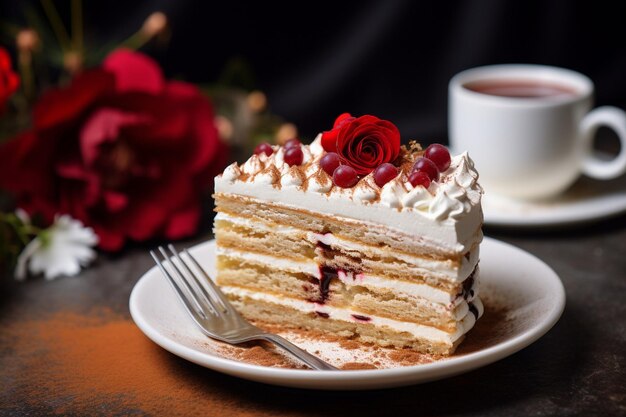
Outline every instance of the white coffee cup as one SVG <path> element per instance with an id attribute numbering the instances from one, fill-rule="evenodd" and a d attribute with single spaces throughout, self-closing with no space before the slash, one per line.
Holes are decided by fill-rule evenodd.
<path id="1" fill-rule="evenodd" d="M 601 180 L 614 178 L 626 173 L 626 113 L 618 108 L 606 106 L 592 110 L 594 87 L 590 78 L 571 70 L 539 65 L 494 65 L 467 70 L 456 75 L 449 83 L 449 131 L 451 148 L 455 151 L 467 150 L 475 163 L 485 192 L 522 199 L 540 199 L 554 196 L 564 191 L 582 174 Z M 594 156 L 593 138 L 599 126 L 611 127 L 617 134 L 621 144 L 621 151 L 614 159 L 607 161 Z"/>

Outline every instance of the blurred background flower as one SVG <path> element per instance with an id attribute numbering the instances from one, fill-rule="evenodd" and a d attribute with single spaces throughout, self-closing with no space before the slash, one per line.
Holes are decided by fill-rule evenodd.
<path id="1" fill-rule="evenodd" d="M 68 215 L 56 216 L 52 225 L 48 228 L 39 232 L 36 237 L 27 244 L 17 259 L 15 274 L 16 280 L 24 280 L 29 272 L 34 275 L 43 274 L 48 280 L 63 276 L 70 276 L 78 274 L 82 268 L 86 266 L 95 259 L 97 253 L 91 248 L 98 243 L 98 238 L 91 228 L 85 228 L 80 221 L 73 219 Z M 23 226 L 30 227 L 27 217 Z"/>
<path id="2" fill-rule="evenodd" d="M 223 74 L 212 84 L 196 85 L 179 80 L 166 80 L 157 61 L 149 56 L 167 48 L 172 34 L 168 16 L 160 11 L 150 12 L 137 30 L 127 37 L 101 43 L 85 33 L 92 33 L 83 16 L 83 2 L 71 0 L 67 17 L 51 0 L 41 0 L 39 8 L 25 2 L 23 9 L 24 24 L 5 21 L 1 24 L 9 49 L 0 46 L 0 190 L 0 211 L 0 263 L 9 268 L 17 267 L 17 276 L 42 273 L 47 277 L 72 274 L 93 258 L 91 250 L 70 250 L 66 242 L 79 235 L 82 225 L 95 232 L 97 239 L 83 241 L 107 251 L 120 251 L 129 241 L 138 242 L 154 239 L 179 239 L 195 235 L 201 230 L 202 218 L 210 215 L 209 199 L 214 176 L 233 158 L 250 153 L 257 143 L 264 141 L 283 142 L 297 135 L 297 127 L 268 112 L 267 95 L 254 87 L 247 63 L 237 59 L 226 62 Z M 15 207 L 37 219 L 37 226 L 11 213 Z M 12 43 L 15 56 L 15 68 L 9 52 Z M 68 253 L 65 258 L 58 256 L 63 250 Z M 186 58 L 193 62 L 195 54 Z M 71 236 L 57 239 L 53 236 Z"/>
<path id="3" fill-rule="evenodd" d="M 121 249 L 127 237 L 139 241 L 157 237 L 176 239 L 194 235 L 200 222 L 200 192 L 210 187 L 213 178 L 228 161 L 227 149 L 218 136 L 212 106 L 194 85 L 178 81 L 166 82 L 157 63 L 141 53 L 122 49 L 113 52 L 104 60 L 102 66 L 77 73 L 67 87 L 50 89 L 37 101 L 33 113 L 33 127 L 0 147 L 0 186 L 13 192 L 20 207 L 30 213 L 40 213 L 48 223 L 59 213 L 66 213 L 94 228 L 100 239 L 100 248 L 113 251 Z"/>
<path id="4" fill-rule="evenodd" d="M 10 97 L 17 91 L 19 84 L 19 76 L 13 71 L 11 59 L 6 49 L 1 47 L 0 48 L 0 115 L 4 113 L 6 105 Z"/>

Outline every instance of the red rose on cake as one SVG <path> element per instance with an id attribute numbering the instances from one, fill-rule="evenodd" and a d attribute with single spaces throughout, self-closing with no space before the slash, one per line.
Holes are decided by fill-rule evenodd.
<path id="1" fill-rule="evenodd" d="M 57 213 L 69 214 L 93 228 L 99 237 L 101 249 L 118 251 L 128 238 L 139 241 L 155 237 L 178 239 L 195 233 L 199 223 L 201 210 L 200 202 L 201 190 L 211 185 L 213 178 L 223 167 L 227 157 L 225 146 L 219 139 L 210 102 L 193 85 L 177 81 L 166 81 L 157 63 L 143 54 L 120 49 L 110 54 L 100 67 L 79 73 L 66 88 L 48 90 L 34 107 L 33 128 L 0 147 L 0 186 L 15 192 L 18 205 L 32 213 L 40 213 L 50 221 Z"/>
<path id="2" fill-rule="evenodd" d="M 382 164 L 392 162 L 398 157 L 400 150 L 400 133 L 396 126 L 390 122 L 371 115 L 365 115 L 357 118 L 353 117 L 348 113 L 344 113 L 337 118 L 331 131 L 322 132 L 322 147 L 328 152 L 338 153 L 342 164 L 348 165 L 354 169 L 358 175 L 367 175 Z"/>

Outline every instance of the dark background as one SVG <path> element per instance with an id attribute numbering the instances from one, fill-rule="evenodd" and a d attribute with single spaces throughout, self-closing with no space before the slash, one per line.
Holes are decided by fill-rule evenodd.
<path id="1" fill-rule="evenodd" d="M 472 0 L 460 2 L 361 1 L 349 3 L 294 2 L 290 5 L 235 1 L 84 1 L 88 35 L 102 42 L 123 39 L 138 29 L 150 11 L 161 10 L 168 14 L 173 33 L 167 50 L 148 49 L 161 61 L 167 75 L 182 77 L 195 82 L 215 82 L 231 58 L 244 56 L 255 73 L 255 85 L 268 94 L 272 111 L 296 123 L 308 137 L 329 126 L 339 112 L 370 113 L 397 122 L 404 137 L 416 137 L 424 142 L 445 141 L 447 80 L 456 72 L 478 65 L 522 62 L 556 65 L 574 69 L 589 75 L 597 84 L 597 103 L 626 107 L 626 1 L 601 2 Z M 471 373 L 433 383 L 387 391 L 325 393 L 278 388 L 225 377 L 167 354 L 164 365 L 174 370 L 183 369 L 184 383 L 201 381 L 208 399 L 219 398 L 247 413 L 321 415 L 452 415 L 503 416 L 553 415 L 574 416 L 609 416 L 625 414 L 625 307 L 626 217 L 622 217 L 572 230 L 488 231 L 490 236 L 504 240 L 538 256 L 554 268 L 566 285 L 568 302 L 562 319 L 546 336 L 522 352 Z M 145 247 L 132 247 L 121 256 L 103 255 L 100 261 L 77 278 L 66 278 L 51 284 L 37 278 L 22 284 L 0 279 L 0 328 L 6 329 L 19 320 L 46 317 L 59 310 L 106 308 L 127 314 L 128 296 L 137 279 L 152 263 Z M 16 377 L 9 373 L 0 385 L 0 415 L 49 415 L 55 405 L 14 385 Z M 39 5 L 38 1 L 0 0 L 0 20 L 20 21 L 24 5 Z M 0 349 L 0 358 L 15 366 L 12 341 L 6 338 Z M 118 399 L 94 400 L 94 413 L 107 411 Z M 69 16 L 69 0 L 56 1 L 64 16 Z M 180 243 L 189 246 L 206 238 Z M 127 410 L 126 414 L 141 414 L 141 410 Z M 31 386 L 40 386 L 34 374 Z M 69 407 L 67 414 L 81 414 Z"/>
<path id="2" fill-rule="evenodd" d="M 267 93 L 272 111 L 297 124 L 305 136 L 310 137 L 329 126 L 339 113 L 348 111 L 358 115 L 368 113 L 392 120 L 399 126 L 404 138 L 416 138 L 426 142 L 446 140 L 447 81 L 457 72 L 470 67 L 498 63 L 537 63 L 567 67 L 587 74 L 597 83 L 597 103 L 626 107 L 626 1 L 575 2 L 564 0 L 521 1 L 481 0 L 428 2 L 401 0 L 346 2 L 245 2 L 236 0 L 220 1 L 109 1 L 84 1 L 87 36 L 100 42 L 123 39 L 139 28 L 147 15 L 156 9 L 165 12 L 170 19 L 172 34 L 167 50 L 149 50 L 162 64 L 167 75 L 195 82 L 215 82 L 228 62 L 237 57 L 245 59 L 254 73 L 254 85 Z M 3 20 L 20 21 L 25 4 L 40 8 L 39 1 L 3 1 L 0 15 Z M 61 14 L 69 19 L 69 0 L 55 2 Z"/>

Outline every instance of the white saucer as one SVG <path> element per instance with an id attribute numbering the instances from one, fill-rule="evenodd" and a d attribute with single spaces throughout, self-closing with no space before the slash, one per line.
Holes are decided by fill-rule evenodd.
<path id="1" fill-rule="evenodd" d="M 329 371 L 320 371 L 266 367 L 221 357 L 212 346 L 214 342 L 201 334 L 183 310 L 171 289 L 155 266 L 144 274 L 133 289 L 130 299 L 130 312 L 137 326 L 154 342 L 172 353 L 197 364 L 223 373 L 255 381 L 284 386 L 313 389 L 342 390 L 371 389 L 407 385 L 440 379 L 472 370 L 491 363 L 510 355 L 533 343 L 548 331 L 558 320 L 564 308 L 565 296 L 563 285 L 554 271 L 539 259 L 515 247 L 486 237 L 481 247 L 481 298 L 498 300 L 498 305 L 506 311 L 506 316 L 501 322 L 499 337 L 487 337 L 479 341 L 481 347 L 466 353 L 456 354 L 450 358 L 424 364 L 388 369 Z M 210 241 L 191 248 L 192 252 L 213 277 L 215 273 L 215 241 Z M 489 302 L 485 302 L 486 310 L 483 320 L 490 312 Z M 336 358 L 320 355 L 331 364 Z M 470 343 L 471 333 L 465 343 Z"/>
<path id="2" fill-rule="evenodd" d="M 567 191 L 563 194 L 553 199 L 545 201 L 529 202 L 509 199 L 490 193 L 486 190 L 482 203 L 485 224 L 491 226 L 535 227 L 540 226 L 561 226 L 579 223 L 586 223 L 611 217 L 626 212 L 626 175 L 615 180 L 607 181 L 600 181 L 587 178 L 582 178 Z"/>

